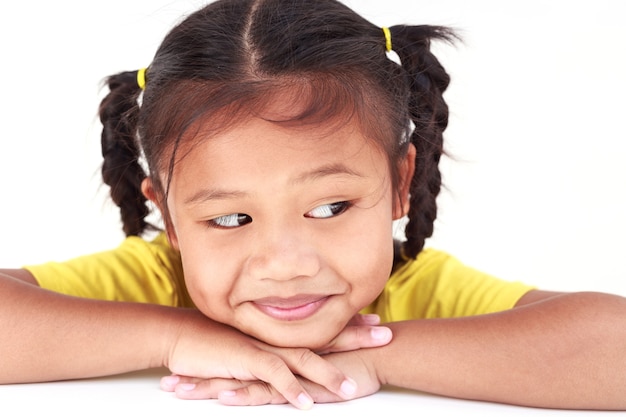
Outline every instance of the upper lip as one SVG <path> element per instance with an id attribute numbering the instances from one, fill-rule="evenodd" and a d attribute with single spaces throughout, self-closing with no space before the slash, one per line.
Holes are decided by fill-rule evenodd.
<path id="1" fill-rule="evenodd" d="M 277 308 L 287 309 L 294 308 L 309 304 L 328 297 L 330 295 L 324 294 L 301 294 L 293 296 L 283 297 L 273 296 L 256 299 L 253 301 L 257 304 L 269 306 Z"/>

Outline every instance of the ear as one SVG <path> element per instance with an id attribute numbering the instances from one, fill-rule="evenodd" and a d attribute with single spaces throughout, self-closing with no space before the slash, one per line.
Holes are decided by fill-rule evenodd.
<path id="1" fill-rule="evenodd" d="M 147 177 L 142 181 L 141 188 L 143 195 L 149 200 L 156 205 L 160 212 L 165 225 L 167 238 L 170 244 L 173 248 L 178 249 L 178 242 L 175 230 L 168 212 L 165 210 L 163 205 L 166 203 L 160 194 L 156 190 L 150 177 Z"/>
<path id="2" fill-rule="evenodd" d="M 398 183 L 393 206 L 393 219 L 397 220 L 408 214 L 410 204 L 409 197 L 411 184 L 415 168 L 416 147 L 411 143 L 410 143 L 406 154 L 402 161 L 399 162 L 398 169 Z"/>

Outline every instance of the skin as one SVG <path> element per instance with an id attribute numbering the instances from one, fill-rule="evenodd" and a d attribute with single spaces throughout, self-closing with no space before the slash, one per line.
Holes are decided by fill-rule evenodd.
<path id="1" fill-rule="evenodd" d="M 265 344 L 230 327 L 209 319 L 197 310 L 146 304 L 103 301 L 68 296 L 39 288 L 34 278 L 28 271 L 16 269 L 0 270 L 0 292 L 4 296 L 0 307 L 0 327 L 12 337 L 3 338 L 0 347 L 0 384 L 22 383 L 95 377 L 163 366 L 173 371 L 207 379 L 235 379 L 241 381 L 266 381 L 286 401 L 301 409 L 310 408 L 314 401 L 294 374 L 305 376 L 308 381 L 315 381 L 343 399 L 353 398 L 356 393 L 354 382 L 333 365 L 308 349 L 298 348 L 281 348 Z M 347 327 L 322 350 L 327 353 L 382 345 L 390 342 L 391 334 L 388 328 L 376 326 L 378 318 L 371 316 L 356 316 Z"/>
<path id="2" fill-rule="evenodd" d="M 407 184 L 412 172 L 413 147 L 399 165 L 400 179 L 398 190 L 392 190 L 388 164 L 383 154 L 350 123 L 332 129 L 283 127 L 257 119 L 250 119 L 180 153 L 185 156 L 176 166 L 168 199 L 168 235 L 173 245 L 180 248 L 191 295 L 202 311 L 79 299 L 51 293 L 27 283 L 33 279 L 25 271 L 9 271 L 0 276 L 0 326 L 13 336 L 0 345 L 0 375 L 4 383 L 94 376 L 167 365 L 175 374 L 162 380 L 162 387 L 182 398 L 219 398 L 223 403 L 235 405 L 289 402 L 300 408 L 309 408 L 313 402 L 338 401 L 371 394 L 386 384 L 463 398 L 551 408 L 626 409 L 626 299 L 614 295 L 591 293 L 555 293 L 533 290 L 520 299 L 515 308 L 500 313 L 455 319 L 419 320 L 388 324 L 395 337 L 376 340 L 369 326 L 344 326 L 364 321 L 354 315 L 374 298 L 388 277 L 391 261 L 391 221 L 406 213 Z M 146 180 L 144 193 L 159 205 L 163 200 Z M 346 211 L 336 209 L 345 201 L 352 202 Z"/>
<path id="3" fill-rule="evenodd" d="M 168 235 L 173 245 L 185 251 L 184 264 L 189 290 L 201 311 L 126 303 L 115 303 L 70 297 L 37 288 L 35 279 L 25 270 L 4 270 L 0 272 L 0 291 L 4 294 L 0 310 L 0 326 L 13 336 L 0 343 L 0 357 L 11 359 L 0 362 L 0 383 L 32 382 L 106 375 L 164 365 L 174 372 L 209 379 L 216 378 L 266 382 L 277 389 L 282 399 L 300 408 L 309 408 L 314 402 L 294 374 L 318 383 L 345 400 L 356 394 L 355 381 L 313 352 L 328 353 L 382 345 L 392 340 L 389 328 L 377 327 L 377 317 L 357 315 L 358 311 L 375 297 L 385 280 L 366 282 L 368 268 L 376 268 L 376 276 L 388 275 L 391 264 L 391 190 L 379 174 L 387 172 L 381 153 L 362 145 L 362 136 L 352 134 L 353 126 L 348 126 L 332 138 L 347 140 L 350 146 L 326 151 L 328 160 L 282 180 L 298 184 L 300 196 L 314 182 L 316 189 L 313 199 L 299 200 L 303 223 L 296 227 L 316 229 L 310 225 L 324 223 L 327 237 L 334 224 L 326 218 L 332 201 L 325 193 L 326 186 L 333 189 L 333 196 L 350 197 L 355 206 L 349 212 L 363 212 L 345 232 L 357 232 L 356 220 L 376 221 L 377 227 L 373 229 L 377 236 L 386 235 L 387 245 L 381 243 L 372 249 L 379 252 L 374 261 L 362 265 L 359 274 L 352 278 L 323 259 L 300 250 L 301 241 L 290 240 L 287 247 L 263 234 L 263 244 L 272 249 L 271 255 L 289 255 L 286 250 L 298 249 L 297 256 L 305 255 L 306 262 L 296 264 L 319 270 L 325 286 L 313 285 L 313 278 L 297 273 L 297 285 L 283 286 L 291 277 L 278 274 L 276 267 L 295 258 L 278 258 L 278 264 L 256 253 L 247 255 L 250 263 L 245 270 L 233 269 L 238 258 L 233 257 L 231 262 L 211 262 L 206 260 L 227 259 L 235 253 L 220 252 L 214 247 L 213 257 L 207 257 L 207 232 L 222 236 L 222 245 L 233 239 L 233 232 L 224 227 L 211 227 L 207 224 L 216 217 L 230 219 L 223 203 L 233 204 L 232 196 L 251 189 L 243 190 L 221 178 L 219 185 L 235 186 L 206 199 L 208 189 L 215 191 L 215 183 L 196 181 L 201 177 L 189 167 L 206 167 L 202 146 L 195 147 L 183 164 L 179 164 L 172 182 Z M 274 215 L 275 199 L 265 199 L 263 204 L 254 206 L 255 225 L 263 225 L 260 219 L 272 217 L 272 227 L 281 223 Z M 328 159 L 335 150 L 354 164 L 375 158 L 378 164 L 366 166 L 377 171 L 359 172 L 336 164 L 338 158 Z M 256 332 L 257 326 L 243 326 L 245 320 L 265 320 L 266 332 Z M 261 312 L 268 309 L 292 316 L 290 320 L 277 320 Z M 218 145 L 229 149 L 232 145 L 232 138 L 226 136 L 223 141 L 203 142 L 213 144 L 212 153 Z M 150 181 L 146 181 L 143 188 L 147 196 L 156 200 Z M 333 141 L 319 131 L 310 139 Z M 303 150 L 310 151 L 314 148 L 309 144 L 286 157 L 291 158 Z M 344 183 L 359 184 L 358 192 L 349 189 Z M 263 157 L 269 160 L 275 149 L 268 148 Z M 207 278 L 220 276 L 212 274 L 224 274 L 225 280 Z M 283 185 L 273 183 L 274 193 Z M 291 190 L 280 197 L 293 197 Z M 320 338 L 306 334 L 314 330 Z M 377 224 L 385 218 L 387 227 Z M 326 327 L 320 320 L 332 320 Z M 285 344 L 273 343 L 282 339 L 288 340 Z M 188 188 L 201 183 L 201 189 Z M 309 318 L 304 318 L 298 310 L 304 311 Z M 217 171 L 204 173 L 213 176 Z"/>
<path id="4" fill-rule="evenodd" d="M 170 239 L 180 248 L 194 300 L 205 314 L 274 345 L 315 347 L 333 337 L 358 310 L 373 300 L 388 278 L 391 259 L 391 221 L 406 213 L 407 184 L 412 172 L 413 147 L 399 166 L 401 184 L 396 194 L 392 190 L 387 160 L 383 154 L 350 123 L 337 130 L 287 129 L 259 119 L 252 119 L 193 147 L 175 171 L 168 200 L 171 217 Z M 626 371 L 626 299 L 617 296 L 592 293 L 569 294 L 534 290 L 522 297 L 511 311 L 460 319 L 418 320 L 388 324 L 395 334 L 392 342 L 379 348 L 327 354 L 324 358 L 355 378 L 357 396 L 369 395 L 386 384 L 463 398 L 551 408 L 626 409 Z M 269 384 L 220 378 L 204 379 L 179 373 L 163 379 L 161 387 L 183 398 L 218 398 L 225 404 L 242 405 L 285 402 Z M 301 309 L 308 310 L 299 294 L 333 295 L 320 308 L 302 318 L 297 317 Z M 303 378 L 302 382 L 317 402 L 342 400 L 339 396 Z M 319 218 L 325 207 L 343 201 L 355 202 L 347 211 L 325 218 Z M 288 310 L 283 317 L 274 311 L 280 307 Z M 147 194 L 158 202 L 147 183 Z M 271 308 L 257 306 L 260 302 L 272 304 Z M 340 170 L 319 169 L 341 166 Z"/>
<path id="5" fill-rule="evenodd" d="M 170 184 L 168 202 L 171 224 L 169 235 L 173 245 L 180 249 L 187 287 L 197 307 L 209 317 L 273 345 L 317 349 L 329 343 L 362 308 L 370 304 L 381 292 L 389 276 L 393 259 L 392 221 L 404 215 L 402 204 L 395 203 L 386 156 L 369 140 L 365 139 L 353 121 L 331 131 L 324 128 L 289 128 L 257 118 L 252 118 L 237 127 L 194 145 L 177 166 Z M 403 187 L 411 173 L 411 164 L 405 163 L 402 170 Z"/>

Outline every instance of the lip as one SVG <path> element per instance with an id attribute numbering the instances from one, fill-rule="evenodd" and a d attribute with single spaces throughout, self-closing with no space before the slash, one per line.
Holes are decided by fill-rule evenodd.
<path id="1" fill-rule="evenodd" d="M 330 296 L 324 295 L 303 295 L 287 298 L 269 297 L 252 301 L 255 307 L 265 314 L 275 319 L 285 321 L 290 321 L 303 320 L 313 315 L 323 307 L 328 300 Z"/>

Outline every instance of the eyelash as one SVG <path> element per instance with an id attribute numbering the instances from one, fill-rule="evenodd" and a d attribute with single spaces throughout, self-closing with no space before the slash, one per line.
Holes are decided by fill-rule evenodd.
<path id="1" fill-rule="evenodd" d="M 337 202 L 323 205 L 317 207 L 305 214 L 305 217 L 315 219 L 328 219 L 342 214 L 352 207 L 353 203 L 346 201 Z M 208 226 L 212 228 L 223 229 L 231 229 L 243 226 L 252 222 L 252 218 L 246 214 L 240 213 L 235 213 L 227 215 L 221 216 L 207 221 Z M 312 213 L 316 210 L 322 210 L 323 212 L 321 216 L 315 217 Z M 234 220 L 238 223 L 235 225 L 226 225 L 227 222 Z"/>
<path id="2" fill-rule="evenodd" d="M 208 227 L 219 229 L 231 229 L 243 226 L 247 224 L 252 222 L 252 218 L 246 214 L 240 213 L 235 213 L 233 214 L 225 215 L 207 221 Z M 233 219 L 240 224 L 234 225 L 229 225 L 223 224 Z"/>
<path id="3" fill-rule="evenodd" d="M 352 207 L 353 203 L 346 201 L 342 201 L 323 205 L 315 208 L 306 214 L 305 213 L 305 217 L 312 218 L 322 219 L 326 219 L 338 216 L 338 215 L 342 214 Z M 326 209 L 323 217 L 315 217 L 310 214 L 314 211 L 320 209 Z"/>

